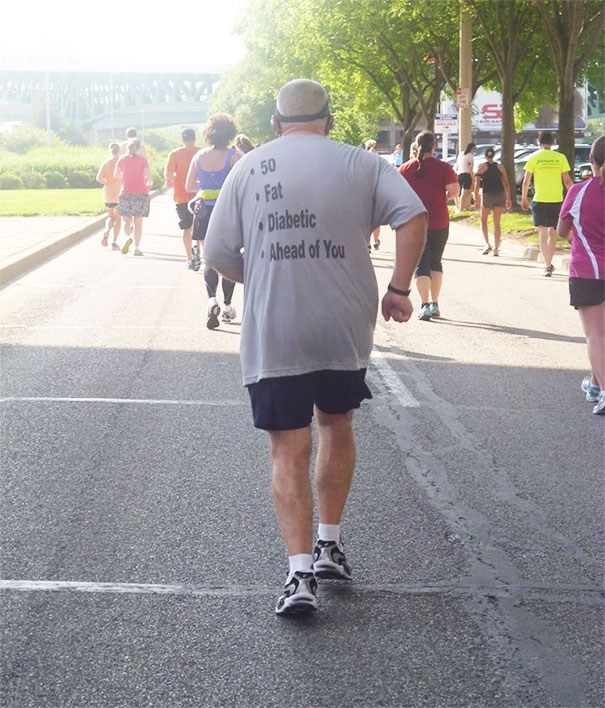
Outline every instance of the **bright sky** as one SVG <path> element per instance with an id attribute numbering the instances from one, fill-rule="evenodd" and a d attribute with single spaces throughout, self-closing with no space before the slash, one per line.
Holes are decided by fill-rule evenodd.
<path id="1" fill-rule="evenodd" d="M 231 33 L 233 25 L 241 17 L 248 0 L 197 0 L 180 0 L 157 3 L 152 0 L 79 0 L 12 0 L 2 5 L 2 42 L 0 46 L 0 71 L 24 69 L 77 70 L 137 69 L 142 70 L 175 69 L 186 70 L 234 63 L 243 56 L 242 40 Z"/>

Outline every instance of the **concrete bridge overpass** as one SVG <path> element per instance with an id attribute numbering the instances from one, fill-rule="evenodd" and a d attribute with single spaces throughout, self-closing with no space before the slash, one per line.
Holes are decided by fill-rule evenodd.
<path id="1" fill-rule="evenodd" d="M 207 116 L 210 95 L 220 76 L 222 66 L 190 71 L 80 71 L 76 69 L 64 71 L 0 71 L 0 121 L 27 121 L 33 113 L 46 110 L 47 104 L 52 112 L 80 128 L 83 132 L 119 135 L 130 125 L 147 128 L 179 124 L 204 122 Z"/>

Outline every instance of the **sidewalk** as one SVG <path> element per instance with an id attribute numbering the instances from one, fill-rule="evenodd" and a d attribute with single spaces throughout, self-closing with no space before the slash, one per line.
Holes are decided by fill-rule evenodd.
<path id="1" fill-rule="evenodd" d="M 0 217 L 0 284 L 4 284 L 47 260 L 86 237 L 102 229 L 107 215 L 94 217 L 59 216 L 41 217 Z M 535 261 L 541 260 L 538 246 L 528 246 L 511 239 L 502 238 L 501 255 Z M 569 251 L 558 249 L 553 262 L 558 272 L 568 272 L 569 262 Z M 478 249 L 483 243 L 480 228 L 452 221 L 452 225 L 468 232 L 470 238 L 476 240 Z M 161 190 L 151 194 L 152 198 L 160 194 Z"/>

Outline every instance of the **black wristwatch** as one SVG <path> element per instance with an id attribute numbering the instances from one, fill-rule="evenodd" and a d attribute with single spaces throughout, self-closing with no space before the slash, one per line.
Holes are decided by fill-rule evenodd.
<path id="1" fill-rule="evenodd" d="M 411 290 L 401 290 L 397 288 L 395 288 L 392 284 L 388 283 L 387 289 L 397 295 L 402 296 L 409 296 L 411 292 Z"/>

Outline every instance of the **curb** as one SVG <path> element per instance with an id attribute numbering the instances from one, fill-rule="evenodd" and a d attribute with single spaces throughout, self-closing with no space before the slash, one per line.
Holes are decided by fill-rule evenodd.
<path id="1" fill-rule="evenodd" d="M 24 274 L 31 269 L 75 244 L 96 231 L 103 226 L 107 218 L 106 214 L 99 216 L 93 217 L 74 231 L 67 231 L 39 243 L 7 259 L 0 263 L 0 287 Z M 163 193 L 166 189 L 162 188 L 149 193 L 151 199 Z"/>
<path id="2" fill-rule="evenodd" d="M 528 246 L 507 238 L 503 234 L 500 249 L 503 256 L 515 257 L 537 262 L 542 261 L 542 257 L 538 246 Z M 569 272 L 570 254 L 569 250 L 557 249 L 553 260 L 556 264 L 557 271 L 562 272 Z M 453 221 L 451 223 L 469 232 L 479 236 L 477 243 L 478 248 L 483 244 L 483 237 L 480 228 L 466 224 Z"/>

